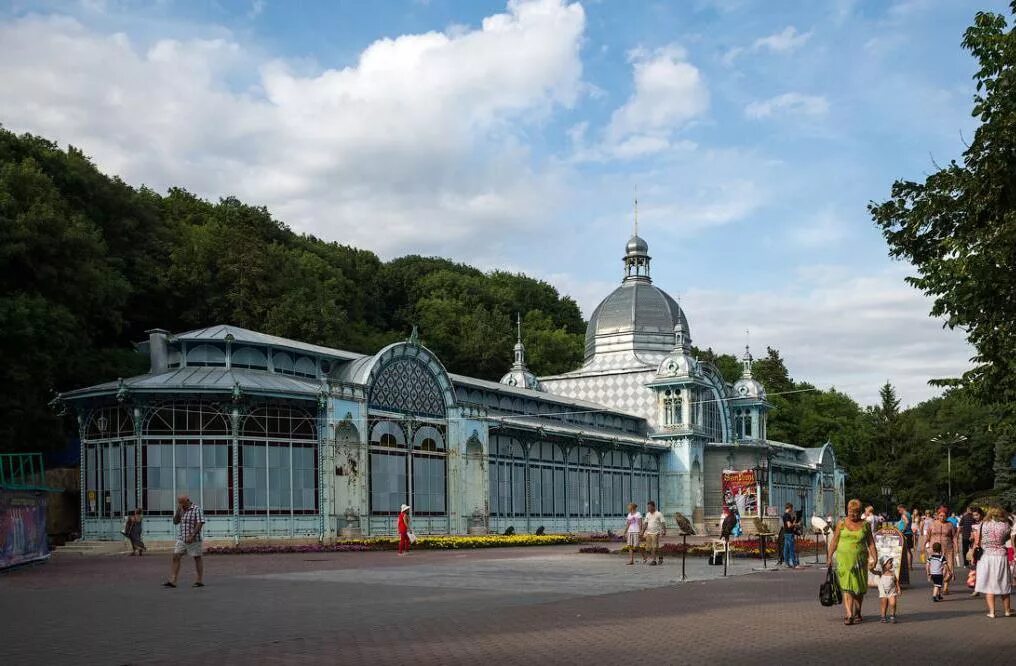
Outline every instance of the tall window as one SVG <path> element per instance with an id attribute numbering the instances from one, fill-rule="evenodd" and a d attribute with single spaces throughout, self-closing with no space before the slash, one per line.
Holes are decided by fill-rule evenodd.
<path id="1" fill-rule="evenodd" d="M 92 517 L 118 517 L 136 508 L 136 444 L 133 419 L 130 410 L 120 407 L 107 407 L 94 410 L 89 416 L 84 430 L 86 499 L 85 515 Z"/>
<path id="2" fill-rule="evenodd" d="M 526 513 L 526 454 L 521 442 L 509 436 L 499 434 L 493 436 L 489 466 L 490 472 L 490 511 L 492 515 L 503 517 L 524 517 Z M 563 471 L 562 469 L 561 503 L 563 507 Z"/>
<path id="3" fill-rule="evenodd" d="M 240 491 L 240 511 L 245 514 L 276 513 L 309 514 L 318 511 L 317 489 L 318 485 L 316 426 L 314 416 L 306 410 L 285 405 L 268 405 L 254 410 L 244 418 L 240 430 L 240 462 L 241 468 Z"/>
<path id="4" fill-rule="evenodd" d="M 412 476 L 411 481 L 413 492 L 413 512 L 418 515 L 443 515 L 446 510 L 446 448 L 443 433 L 434 425 L 424 425 L 416 428 L 413 438 L 414 444 L 412 455 Z"/>
<path id="5" fill-rule="evenodd" d="M 674 426 L 679 425 L 683 422 L 681 389 L 665 389 L 663 399 L 664 417 L 663 421 L 665 426 Z"/>
<path id="6" fill-rule="evenodd" d="M 219 405 L 202 402 L 169 402 L 158 406 L 148 416 L 143 433 L 143 466 L 146 513 L 167 515 L 174 513 L 177 496 L 186 494 L 207 513 L 212 515 L 231 513 L 231 493 L 229 471 L 231 465 L 230 446 L 231 427 L 228 416 Z"/>

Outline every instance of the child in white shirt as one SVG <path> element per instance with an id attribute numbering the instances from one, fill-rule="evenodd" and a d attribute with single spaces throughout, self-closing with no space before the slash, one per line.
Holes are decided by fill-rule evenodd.
<path id="1" fill-rule="evenodd" d="M 899 582 L 895 572 L 894 561 L 892 557 L 884 557 L 881 562 L 878 586 L 881 609 L 881 623 L 896 623 L 897 600 L 901 593 Z"/>

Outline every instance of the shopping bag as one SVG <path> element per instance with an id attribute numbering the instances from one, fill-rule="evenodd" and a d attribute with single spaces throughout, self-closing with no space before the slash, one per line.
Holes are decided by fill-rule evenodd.
<path id="1" fill-rule="evenodd" d="M 417 542 L 417 538 L 415 534 L 416 533 L 409 531 L 411 532 L 407 532 L 407 536 L 411 544 L 415 544 Z"/>

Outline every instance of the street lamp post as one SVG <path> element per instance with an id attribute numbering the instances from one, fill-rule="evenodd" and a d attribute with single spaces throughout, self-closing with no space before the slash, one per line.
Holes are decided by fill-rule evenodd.
<path id="1" fill-rule="evenodd" d="M 887 520 L 891 518 L 890 511 L 890 505 L 892 493 L 891 487 L 887 486 L 882 486 L 881 490 L 882 494 L 885 498 L 886 514 Z"/>
<path id="2" fill-rule="evenodd" d="M 767 506 L 768 498 L 763 498 L 762 490 L 766 487 L 768 481 L 770 457 L 768 446 L 759 457 L 758 464 L 754 469 L 756 482 L 759 489 L 758 505 L 759 505 L 760 524 L 765 525 L 761 517 L 764 515 L 763 507 Z M 765 534 L 759 533 L 759 540 L 760 556 L 763 561 L 763 569 L 767 568 L 766 538 Z"/>
<path id="3" fill-rule="evenodd" d="M 951 470 L 951 448 L 955 445 L 963 442 L 969 439 L 965 436 L 957 433 L 947 433 L 931 438 L 931 441 L 940 445 L 944 445 L 947 449 L 947 463 L 948 505 L 952 507 Z"/>

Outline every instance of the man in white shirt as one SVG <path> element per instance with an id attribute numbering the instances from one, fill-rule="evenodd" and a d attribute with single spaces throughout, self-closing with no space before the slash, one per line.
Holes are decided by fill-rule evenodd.
<path id="1" fill-rule="evenodd" d="M 647 504 L 647 511 L 644 517 L 642 532 L 646 542 L 646 553 L 651 554 L 652 558 L 651 565 L 662 564 L 663 559 L 659 552 L 660 540 L 666 533 L 665 519 L 662 513 L 657 510 L 655 502 L 649 501 Z"/>

